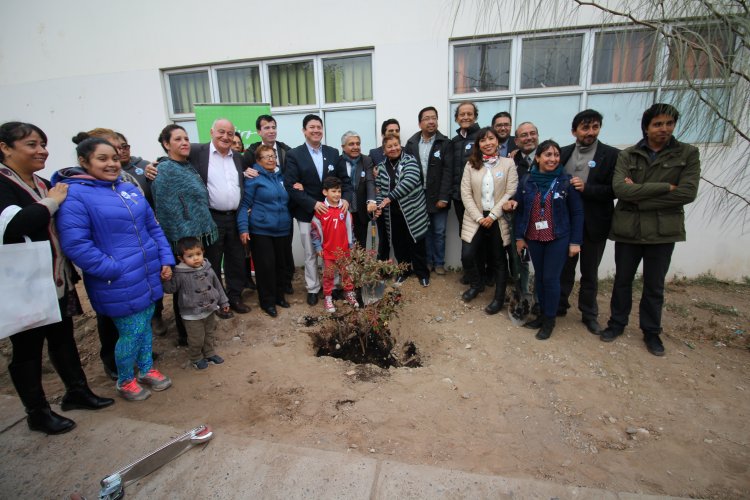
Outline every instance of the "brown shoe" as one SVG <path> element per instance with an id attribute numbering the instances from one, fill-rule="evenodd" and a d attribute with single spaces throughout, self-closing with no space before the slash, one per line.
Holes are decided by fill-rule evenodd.
<path id="1" fill-rule="evenodd" d="M 251 308 L 239 300 L 237 301 L 230 301 L 230 308 L 234 311 L 240 314 L 245 314 L 250 312 Z"/>
<path id="2" fill-rule="evenodd" d="M 442 266 L 437 266 L 435 269 L 435 273 L 440 276 L 442 276 L 446 274 L 446 271 L 444 267 Z"/>

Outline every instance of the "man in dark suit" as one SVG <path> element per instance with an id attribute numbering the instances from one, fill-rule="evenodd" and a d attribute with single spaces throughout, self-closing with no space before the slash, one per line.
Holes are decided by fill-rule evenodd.
<path id="1" fill-rule="evenodd" d="M 235 154 L 231 149 L 235 128 L 229 120 L 217 118 L 210 130 L 211 142 L 204 144 L 191 144 L 191 151 L 188 159 L 208 187 L 210 212 L 219 229 L 219 238 L 206 249 L 206 257 L 215 269 L 219 269 L 223 260 L 226 289 L 232 310 L 239 313 L 248 313 L 251 309 L 241 301 L 241 295 L 246 279 L 244 249 L 240 240 L 236 221 L 237 211 L 242 198 L 244 187 L 242 159 L 239 154 Z"/>
<path id="2" fill-rule="evenodd" d="M 370 221 L 369 213 L 374 211 L 376 207 L 375 194 L 375 183 L 373 173 L 373 163 L 369 156 L 361 154 L 361 139 L 358 133 L 353 131 L 348 131 L 343 134 L 341 141 L 342 145 L 342 154 L 340 158 L 338 167 L 343 166 L 350 178 L 352 186 L 352 198 L 349 208 L 352 218 L 354 239 L 363 248 L 367 248 L 367 228 Z"/>
<path id="3" fill-rule="evenodd" d="M 308 294 L 307 301 L 310 306 L 317 304 L 321 284 L 318 274 L 317 254 L 311 240 L 311 222 L 314 215 L 326 213 L 327 209 L 323 202 L 322 185 L 324 177 L 335 176 L 342 180 L 342 195 L 346 210 L 351 200 L 352 189 L 350 180 L 345 167 L 339 163 L 339 153 L 337 149 L 322 144 L 323 132 L 323 121 L 318 115 L 309 114 L 303 118 L 303 133 L 305 137 L 305 143 L 289 151 L 287 155 L 286 168 L 284 173 L 285 185 L 293 204 L 292 215 L 297 219 L 300 236 L 305 256 L 305 279 Z M 295 188 L 301 185 L 302 190 Z"/>
<path id="4" fill-rule="evenodd" d="M 495 114 L 492 119 L 491 126 L 496 132 L 500 138 L 500 143 L 498 149 L 498 153 L 500 157 L 508 157 L 511 152 L 517 148 L 514 136 L 510 134 L 512 127 L 512 119 L 511 114 L 505 111 L 502 111 Z"/>
<path id="5" fill-rule="evenodd" d="M 581 274 L 578 307 L 582 314 L 582 321 L 591 333 L 600 334 L 601 328 L 597 321 L 598 311 L 597 301 L 598 281 L 598 270 L 605 248 L 612 220 L 614 193 L 612 186 L 612 181 L 619 150 L 598 141 L 598 137 L 603 121 L 602 115 L 595 110 L 587 109 L 577 114 L 572 121 L 572 133 L 576 140 L 575 143 L 562 148 L 560 161 L 565 167 L 566 172 L 572 176 L 572 185 L 580 192 L 584 209 L 584 235 L 580 254 L 569 258 L 563 270 L 561 278 L 561 294 L 558 309 L 558 316 L 565 315 L 570 307 L 569 297 L 575 282 L 575 270 L 580 256 L 580 268 Z"/>

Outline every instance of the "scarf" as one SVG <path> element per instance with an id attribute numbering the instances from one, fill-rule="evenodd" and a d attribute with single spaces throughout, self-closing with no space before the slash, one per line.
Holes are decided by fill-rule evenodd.
<path id="1" fill-rule="evenodd" d="M 498 160 L 498 155 L 486 155 L 482 155 L 484 165 L 489 168 L 493 167 L 497 162 Z"/>
<path id="2" fill-rule="evenodd" d="M 553 172 L 545 173 L 541 172 L 537 163 L 533 162 L 530 172 L 531 181 L 536 185 L 540 192 L 547 192 L 554 181 L 558 177 L 563 173 L 564 167 L 561 163 Z"/>
<path id="3" fill-rule="evenodd" d="M 345 153 L 341 153 L 346 162 L 350 163 L 352 167 L 351 172 L 351 181 L 353 189 L 356 190 L 359 180 L 354 174 L 358 164 L 362 162 L 362 157 L 361 155 L 354 159 L 349 156 Z"/>
<path id="4" fill-rule="evenodd" d="M 207 188 L 199 175 L 189 162 L 180 162 L 170 159 L 166 159 L 158 164 L 159 172 L 152 186 L 157 218 L 170 244 L 174 247 L 179 239 L 190 236 L 199 238 L 206 247 L 217 240 L 219 235 L 218 230 L 209 210 L 209 201 Z"/>
<path id="5" fill-rule="evenodd" d="M 72 267 L 69 261 L 64 255 L 61 249 L 54 221 L 54 217 L 51 215 L 47 230 L 52 251 L 53 263 L 53 278 L 55 282 L 58 300 L 64 297 L 66 291 L 74 288 Z M 44 181 L 35 174 L 33 174 L 33 181 L 37 190 L 31 188 L 15 171 L 1 163 L 0 165 L 0 174 L 2 174 L 21 188 L 37 203 L 47 197 L 48 190 Z"/>

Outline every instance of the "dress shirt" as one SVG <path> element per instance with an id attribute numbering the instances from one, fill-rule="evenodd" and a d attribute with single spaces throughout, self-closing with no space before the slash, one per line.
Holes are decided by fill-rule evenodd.
<path id="1" fill-rule="evenodd" d="M 318 175 L 322 182 L 323 174 L 323 166 L 322 145 L 318 146 L 318 148 L 313 148 L 310 144 L 306 142 L 306 145 L 315 165 Z"/>
<path id="2" fill-rule="evenodd" d="M 228 154 L 224 157 L 210 142 L 209 151 L 209 158 L 207 178 L 207 186 L 209 194 L 209 205 L 211 209 L 222 211 L 230 211 L 235 210 L 239 207 L 241 195 L 238 172 L 233 159 L 233 152 L 231 148 Z"/>
<path id="3" fill-rule="evenodd" d="M 494 164 L 485 163 L 485 173 L 482 180 L 481 197 L 483 211 L 491 211 L 494 206 L 494 181 L 491 169 L 494 165 Z"/>
<path id="4" fill-rule="evenodd" d="M 429 161 L 429 155 L 431 151 L 435 141 L 436 134 L 433 134 L 429 139 L 425 141 L 423 136 L 420 135 L 420 139 L 418 147 L 419 149 L 419 157 L 421 165 L 422 171 L 423 184 L 423 188 L 426 189 L 427 185 L 427 173 Z"/>

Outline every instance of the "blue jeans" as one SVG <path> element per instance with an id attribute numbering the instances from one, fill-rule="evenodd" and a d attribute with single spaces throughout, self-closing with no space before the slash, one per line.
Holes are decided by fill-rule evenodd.
<path id="1" fill-rule="evenodd" d="M 426 245 L 427 262 L 428 266 L 433 266 L 437 267 L 444 266 L 445 262 L 445 238 L 448 214 L 448 210 L 443 209 L 438 212 L 428 214 L 429 218 L 429 224 L 425 239 Z"/>
<path id="2" fill-rule="evenodd" d="M 568 258 L 569 244 L 569 236 L 547 242 L 543 242 L 531 240 L 527 240 L 529 250 L 535 273 L 535 292 L 540 304 L 540 309 L 545 317 L 556 317 L 560 294 L 560 280 L 563 268 Z"/>

